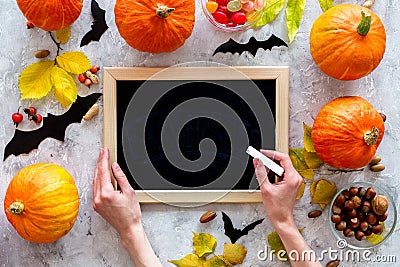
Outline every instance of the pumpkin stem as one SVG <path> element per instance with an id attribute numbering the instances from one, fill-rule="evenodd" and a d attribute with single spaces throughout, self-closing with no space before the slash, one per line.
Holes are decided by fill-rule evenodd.
<path id="1" fill-rule="evenodd" d="M 374 126 L 371 131 L 367 131 L 364 135 L 364 140 L 367 145 L 371 146 L 375 144 L 376 144 L 377 141 L 379 136 L 379 129 Z"/>
<path id="2" fill-rule="evenodd" d="M 24 204 L 20 202 L 15 202 L 10 205 L 10 207 L 6 210 L 9 212 L 15 215 L 21 215 L 23 213 L 24 209 Z"/>
<path id="3" fill-rule="evenodd" d="M 156 10 L 156 15 L 161 18 L 164 19 L 165 19 L 170 16 L 175 9 L 176 8 L 169 8 L 166 6 L 162 5 L 158 5 L 158 6 Z"/>
<path id="4" fill-rule="evenodd" d="M 370 29 L 371 23 L 371 16 L 370 14 L 366 14 L 362 11 L 361 10 L 362 18 L 362 19 L 359 25 L 358 26 L 358 32 L 359 34 L 364 36 L 367 35 Z"/>

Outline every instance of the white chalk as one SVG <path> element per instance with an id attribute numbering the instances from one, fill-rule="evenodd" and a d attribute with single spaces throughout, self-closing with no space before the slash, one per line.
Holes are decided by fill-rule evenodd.
<path id="1" fill-rule="evenodd" d="M 279 176 L 282 176 L 284 169 L 269 158 L 262 154 L 262 153 L 251 146 L 249 146 L 246 151 L 246 153 L 255 158 L 257 158 L 261 160 L 265 166 Z"/>

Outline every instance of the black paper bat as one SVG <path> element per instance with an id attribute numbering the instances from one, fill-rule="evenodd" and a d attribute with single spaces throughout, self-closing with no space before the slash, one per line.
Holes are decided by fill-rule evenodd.
<path id="1" fill-rule="evenodd" d="M 223 212 L 222 213 L 222 218 L 224 223 L 225 235 L 228 236 L 232 243 L 234 243 L 241 237 L 248 234 L 248 232 L 252 230 L 258 225 L 262 223 L 264 219 L 260 219 L 246 226 L 241 230 L 241 229 L 234 228 L 231 220 L 228 215 Z"/>
<path id="2" fill-rule="evenodd" d="M 64 141 L 65 133 L 66 128 L 72 123 L 81 123 L 82 118 L 98 99 L 103 94 L 99 93 L 93 93 L 93 94 L 83 97 L 78 96 L 76 102 L 72 104 L 69 110 L 63 114 L 58 116 L 50 114 L 47 117 L 43 117 L 43 124 L 41 128 L 31 131 L 23 131 L 16 129 L 14 136 L 8 144 L 6 145 L 3 160 L 5 160 L 8 156 L 13 154 L 17 156 L 24 153 L 28 153 L 32 150 L 38 148 L 38 145 L 45 139 L 49 137 L 54 138 L 60 141 Z"/>
<path id="3" fill-rule="evenodd" d="M 106 24 L 105 17 L 105 10 L 101 9 L 98 4 L 95 0 L 91 0 L 91 9 L 92 15 L 94 20 L 91 26 L 91 30 L 84 35 L 81 41 L 80 47 L 84 46 L 88 44 L 92 41 L 99 41 L 104 32 L 108 29 L 108 25 Z"/>
<path id="4" fill-rule="evenodd" d="M 221 52 L 223 53 L 227 53 L 229 52 L 233 54 L 237 53 L 241 54 L 246 51 L 247 51 L 254 56 L 256 55 L 257 51 L 259 48 L 263 48 L 265 50 L 270 50 L 274 47 L 284 46 L 288 47 L 288 46 L 283 40 L 279 38 L 274 35 L 273 35 L 268 39 L 263 41 L 259 41 L 253 37 L 249 39 L 248 43 L 244 44 L 241 44 L 237 42 L 230 38 L 228 41 L 222 44 L 214 51 L 213 56 L 217 53 Z"/>

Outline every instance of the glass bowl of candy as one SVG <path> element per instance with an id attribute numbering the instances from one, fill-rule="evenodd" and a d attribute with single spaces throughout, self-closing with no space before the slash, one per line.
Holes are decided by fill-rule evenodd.
<path id="1" fill-rule="evenodd" d="M 204 13 L 206 17 L 213 25 L 219 29 L 224 30 L 230 32 L 236 32 L 243 31 L 247 29 L 253 25 L 262 17 L 265 4 L 265 0 L 202 0 L 202 8 Z"/>

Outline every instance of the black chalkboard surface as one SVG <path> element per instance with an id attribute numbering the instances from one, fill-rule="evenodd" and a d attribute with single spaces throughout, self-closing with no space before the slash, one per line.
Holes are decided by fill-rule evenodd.
<path id="1" fill-rule="evenodd" d="M 141 202 L 205 202 L 213 201 L 228 202 L 250 202 L 261 201 L 257 188 L 252 160 L 245 152 L 248 145 L 258 148 L 276 149 L 287 152 L 287 124 L 288 120 L 287 87 L 287 67 L 241 67 L 240 72 L 247 75 L 225 74 L 219 68 L 203 67 L 181 67 L 169 69 L 153 68 L 106 68 L 104 78 L 104 101 L 105 143 L 126 174 L 130 183 L 137 192 Z M 141 77 L 137 72 L 143 72 Z M 109 120 L 113 120 L 110 126 Z"/>

